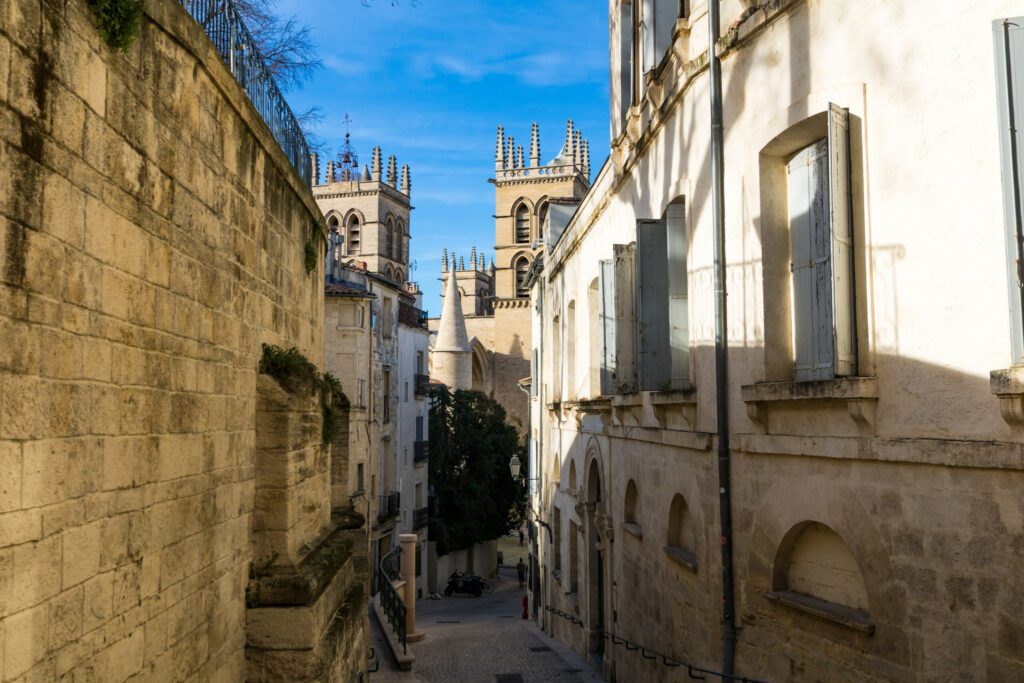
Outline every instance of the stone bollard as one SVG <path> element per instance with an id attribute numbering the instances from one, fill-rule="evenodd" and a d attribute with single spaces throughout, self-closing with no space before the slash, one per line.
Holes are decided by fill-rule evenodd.
<path id="1" fill-rule="evenodd" d="M 401 559 L 401 572 L 404 582 L 404 593 L 403 597 L 406 608 L 406 638 L 408 642 L 415 642 L 421 640 L 425 637 L 424 633 L 416 631 L 416 593 L 415 554 L 417 550 L 417 534 L 400 534 L 399 539 L 402 548 Z"/>

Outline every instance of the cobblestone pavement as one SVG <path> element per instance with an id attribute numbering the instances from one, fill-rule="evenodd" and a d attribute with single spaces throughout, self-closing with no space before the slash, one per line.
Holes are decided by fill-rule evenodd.
<path id="1" fill-rule="evenodd" d="M 492 592 L 477 598 L 454 596 L 438 601 L 422 600 L 417 603 L 417 628 L 427 633 L 426 640 L 411 645 L 416 660 L 413 672 L 398 672 L 388 667 L 390 654 L 382 642 L 376 651 L 385 653 L 380 672 L 371 675 L 371 683 L 390 683 L 394 681 L 416 681 L 423 683 L 538 683 L 550 681 L 560 683 L 599 683 L 604 680 L 571 651 L 546 636 L 529 621 L 521 619 L 521 592 L 514 577 L 514 570 L 501 569 L 502 576 Z"/>

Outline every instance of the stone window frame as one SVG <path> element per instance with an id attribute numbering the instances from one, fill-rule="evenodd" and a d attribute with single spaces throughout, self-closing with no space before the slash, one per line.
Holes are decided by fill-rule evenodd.
<path id="1" fill-rule="evenodd" d="M 676 564 L 696 574 L 698 570 L 697 535 L 694 529 L 693 547 L 689 548 L 684 545 L 684 537 L 688 522 L 692 516 L 686 499 L 680 492 L 673 495 L 670 507 L 664 552 L 667 557 Z"/>
<path id="2" fill-rule="evenodd" d="M 634 478 L 630 478 L 627 483 L 624 498 L 622 529 L 630 535 L 638 539 L 643 539 L 643 531 L 638 519 L 639 501 L 639 492 Z"/>

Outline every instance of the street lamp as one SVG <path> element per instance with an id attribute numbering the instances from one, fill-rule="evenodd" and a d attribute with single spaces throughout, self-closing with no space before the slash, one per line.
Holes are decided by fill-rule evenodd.
<path id="1" fill-rule="evenodd" d="M 521 462 L 517 455 L 513 454 L 509 464 L 511 473 L 513 479 L 518 479 L 520 474 L 521 466 Z"/>

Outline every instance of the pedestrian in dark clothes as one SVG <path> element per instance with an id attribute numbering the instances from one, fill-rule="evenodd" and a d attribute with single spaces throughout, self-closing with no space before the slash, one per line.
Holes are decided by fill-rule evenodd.
<path id="1" fill-rule="evenodd" d="M 525 587 L 526 570 L 526 566 L 524 563 L 521 557 L 516 567 L 519 583 L 519 587 Z"/>
<path id="2" fill-rule="evenodd" d="M 519 531 L 519 545 L 522 546 L 524 542 L 524 534 L 521 528 Z"/>

